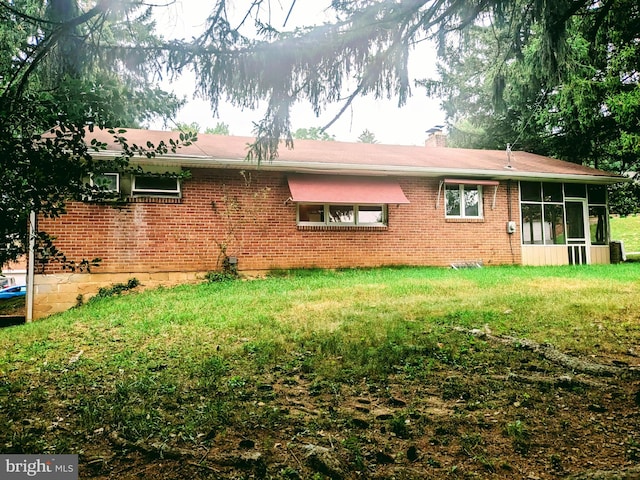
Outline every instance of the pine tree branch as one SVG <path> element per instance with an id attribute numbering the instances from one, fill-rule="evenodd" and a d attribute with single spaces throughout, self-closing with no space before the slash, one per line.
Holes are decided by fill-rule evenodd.
<path id="1" fill-rule="evenodd" d="M 14 98 L 20 98 L 24 92 L 30 78 L 33 73 L 56 45 L 61 38 L 75 28 L 87 22 L 91 19 L 96 16 L 105 14 L 118 0 L 103 0 L 97 4 L 91 9 L 83 14 L 62 23 L 54 22 L 49 24 L 58 24 L 59 26 L 39 44 L 35 48 L 12 77 L 5 88 L 2 97 L 11 91 L 11 85 L 18 81 L 15 92 Z M 0 7 L 6 7 L 6 2 L 1 2 Z M 45 21 L 39 18 L 38 23 L 45 23 Z M 22 67 L 28 64 L 28 67 L 24 71 Z"/>

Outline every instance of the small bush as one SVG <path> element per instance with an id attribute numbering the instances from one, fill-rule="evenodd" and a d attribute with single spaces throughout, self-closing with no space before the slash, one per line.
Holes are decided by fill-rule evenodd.
<path id="1" fill-rule="evenodd" d="M 220 271 L 210 271 L 205 274 L 205 280 L 209 283 L 226 282 L 235 280 L 239 277 L 236 273 Z"/>
<path id="2" fill-rule="evenodd" d="M 88 303 L 95 301 L 101 298 L 106 298 L 118 295 L 120 295 L 125 292 L 132 290 L 140 286 L 140 281 L 135 278 L 131 278 L 125 283 L 116 283 L 109 287 L 104 287 L 100 288 L 95 296 L 90 299 Z M 76 306 L 81 306 L 83 303 L 83 299 L 80 294 L 76 299 Z"/>
<path id="3" fill-rule="evenodd" d="M 225 256 L 222 263 L 222 271 L 210 271 L 205 274 L 205 280 L 210 283 L 224 282 L 229 281 L 235 280 L 239 278 L 237 267 L 237 259 L 234 257 Z"/>

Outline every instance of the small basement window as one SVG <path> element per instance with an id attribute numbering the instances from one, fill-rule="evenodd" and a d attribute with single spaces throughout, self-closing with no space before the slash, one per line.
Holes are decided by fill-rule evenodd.
<path id="1" fill-rule="evenodd" d="M 99 174 L 92 174 L 90 178 L 91 184 L 93 186 L 100 187 L 107 191 L 111 192 L 120 193 L 120 177 L 119 173 L 101 173 Z"/>
<path id="2" fill-rule="evenodd" d="M 135 175 L 133 178 L 133 182 L 131 192 L 132 196 L 157 197 L 166 197 L 177 198 L 181 197 L 180 182 L 178 178 L 161 176 L 139 175 Z"/>

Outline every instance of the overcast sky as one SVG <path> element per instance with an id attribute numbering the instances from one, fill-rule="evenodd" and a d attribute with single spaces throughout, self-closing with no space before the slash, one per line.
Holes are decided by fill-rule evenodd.
<path id="1" fill-rule="evenodd" d="M 409 98 L 406 105 L 399 108 L 396 100 L 376 100 L 371 97 L 362 97 L 355 100 L 352 105 L 327 132 L 340 141 L 357 141 L 357 137 L 366 129 L 373 132 L 379 143 L 417 145 L 423 144 L 426 137 L 425 131 L 437 124 L 443 124 L 445 116 L 440 107 L 440 100 L 428 98 L 422 88 L 412 87 L 413 96 Z M 176 121 L 187 123 L 197 122 L 203 130 L 208 127 L 213 127 L 219 122 L 228 123 L 231 135 L 252 135 L 253 123 L 261 118 L 262 111 L 241 110 L 221 103 L 218 117 L 213 117 L 208 102 L 193 98 L 194 84 L 188 75 L 177 81 L 161 84 L 164 88 L 188 99 L 189 103 L 179 112 Z M 179 0 L 174 4 L 161 10 L 157 17 L 161 33 L 167 38 L 188 38 L 195 35 L 202 29 L 206 14 L 200 2 Z M 337 113 L 343 104 L 330 105 L 320 117 L 316 117 L 309 104 L 298 103 L 292 113 L 292 129 L 325 126 Z M 411 78 L 422 78 L 434 75 L 436 57 L 434 48 L 424 41 L 412 54 L 409 71 Z M 323 20 L 322 5 L 329 3 L 316 0 L 297 0 L 286 28 L 308 23 L 307 19 Z M 274 2 L 273 18 L 279 15 L 284 20 L 290 5 L 289 1 Z M 163 128 L 161 123 L 151 124 L 151 128 Z M 246 5 L 246 1 L 241 0 L 235 3 Z M 238 12 L 245 11 L 238 6 Z"/>

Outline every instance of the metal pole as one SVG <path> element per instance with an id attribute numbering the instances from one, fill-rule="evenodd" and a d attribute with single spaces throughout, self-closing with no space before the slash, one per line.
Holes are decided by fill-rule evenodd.
<path id="1" fill-rule="evenodd" d="M 36 215 L 35 211 L 31 211 L 29 219 L 29 250 L 28 255 L 27 278 L 26 314 L 25 319 L 26 322 L 33 322 L 34 291 L 35 249 L 36 221 Z"/>

